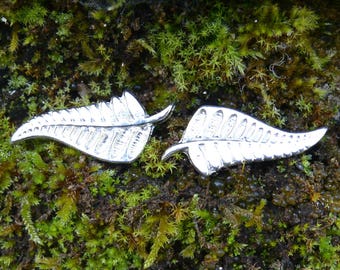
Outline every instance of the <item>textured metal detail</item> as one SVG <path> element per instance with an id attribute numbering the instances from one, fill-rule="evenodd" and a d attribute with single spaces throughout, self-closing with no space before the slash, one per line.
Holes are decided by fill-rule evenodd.
<path id="1" fill-rule="evenodd" d="M 183 151 L 189 156 L 191 162 L 200 173 L 207 176 L 226 166 L 245 161 L 250 161 L 279 158 L 288 156 L 299 153 L 316 144 L 325 134 L 327 128 L 322 128 L 317 130 L 305 133 L 290 133 L 279 130 L 269 126 L 243 113 L 228 108 L 208 106 L 203 106 L 196 111 L 189 123 L 179 144 L 173 146 L 167 149 L 162 158 L 163 160 L 169 158 L 174 152 Z"/>
<path id="2" fill-rule="evenodd" d="M 173 108 L 172 104 L 162 111 L 150 117 L 146 113 L 144 109 L 138 101 L 128 92 L 124 92 L 121 98 L 113 97 L 110 102 L 102 102 L 94 105 L 51 112 L 34 118 L 20 127 L 12 136 L 11 142 L 37 137 L 44 137 L 54 139 L 78 149 L 85 153 L 102 160 L 112 162 L 131 162 L 139 156 L 148 140 L 153 130 L 153 123 L 164 120 L 169 116 Z"/>

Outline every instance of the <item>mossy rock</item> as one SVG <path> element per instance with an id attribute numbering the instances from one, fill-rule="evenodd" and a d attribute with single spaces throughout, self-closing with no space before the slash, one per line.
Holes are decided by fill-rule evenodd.
<path id="1" fill-rule="evenodd" d="M 267 1 L 263 3 L 256 1 L 123 1 L 27 1 L 7 0 L 0 4 L 0 96 L 1 100 L 0 127 L 0 269 L 311 269 L 339 269 L 340 262 L 339 133 L 339 79 L 337 66 L 339 37 L 336 23 L 339 13 L 336 4 L 331 1 Z M 98 161 L 75 150 L 53 141 L 37 139 L 11 145 L 10 138 L 17 127 L 34 116 L 48 111 L 85 105 L 119 96 L 126 88 L 134 93 L 151 114 L 171 103 L 178 105 L 170 120 L 156 127 L 151 140 L 138 160 L 128 165 L 110 164 Z M 321 142 L 301 155 L 279 160 L 231 166 L 205 179 L 196 173 L 184 155 L 177 155 L 166 163 L 159 159 L 166 148 L 179 140 L 192 114 L 199 106 L 208 104 L 235 108 L 275 126 L 292 131 L 305 131 L 326 125 L 329 131 Z"/>

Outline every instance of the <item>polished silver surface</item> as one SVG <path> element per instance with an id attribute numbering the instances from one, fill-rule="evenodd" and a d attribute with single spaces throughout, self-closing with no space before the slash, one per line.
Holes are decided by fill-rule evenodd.
<path id="1" fill-rule="evenodd" d="M 56 140 L 71 146 L 98 159 L 110 162 L 119 162 L 126 163 L 131 162 L 137 158 L 144 148 L 153 130 L 153 123 L 164 120 L 169 116 L 173 108 L 172 104 L 162 111 L 152 116 L 148 116 L 141 104 L 128 92 L 124 92 L 121 98 L 113 97 L 110 102 L 103 102 L 89 106 L 51 112 L 34 118 L 20 127 L 12 136 L 11 141 L 14 142 L 21 140 L 38 137 L 44 137 Z"/>
<path id="2" fill-rule="evenodd" d="M 162 157 L 163 160 L 167 159 L 174 153 L 180 151 L 184 151 L 188 156 L 191 162 L 194 166 L 202 175 L 207 176 L 226 166 L 241 162 L 279 158 L 288 156 L 302 152 L 315 144 L 324 136 L 327 128 L 322 128 L 314 131 L 303 133 L 291 133 L 285 132 L 267 125 L 262 122 L 235 110 L 222 107 L 210 106 L 203 106 L 198 109 L 190 121 L 179 143 L 167 149 Z"/>

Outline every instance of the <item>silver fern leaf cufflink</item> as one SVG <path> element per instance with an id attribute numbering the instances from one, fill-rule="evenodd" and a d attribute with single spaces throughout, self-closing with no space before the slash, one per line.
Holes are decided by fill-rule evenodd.
<path id="1" fill-rule="evenodd" d="M 162 157 L 163 161 L 176 152 L 181 151 L 185 152 L 194 166 L 202 175 L 207 176 L 226 166 L 241 162 L 279 158 L 288 156 L 300 153 L 317 143 L 324 135 L 327 129 L 323 128 L 314 131 L 303 133 L 293 133 L 285 132 L 267 125 L 262 122 L 235 110 L 222 107 L 210 106 L 203 106 L 196 111 L 189 123 L 179 143 L 167 149 Z"/>
<path id="2" fill-rule="evenodd" d="M 150 117 L 141 105 L 131 93 L 125 91 L 121 97 L 113 97 L 110 102 L 102 102 L 94 105 L 51 112 L 35 117 L 20 127 L 12 136 L 11 142 L 38 137 L 54 139 L 73 147 L 87 154 L 104 161 L 122 163 L 128 163 L 133 161 L 140 155 L 150 136 L 154 127 L 154 123 L 164 120 L 169 116 L 173 108 L 172 104 L 160 112 Z"/>

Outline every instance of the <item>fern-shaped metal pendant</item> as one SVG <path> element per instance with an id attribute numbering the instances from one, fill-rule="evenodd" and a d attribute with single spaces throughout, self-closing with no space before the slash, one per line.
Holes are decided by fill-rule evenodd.
<path id="1" fill-rule="evenodd" d="M 110 102 L 103 102 L 85 107 L 75 108 L 52 112 L 36 117 L 23 125 L 13 134 L 11 141 L 15 142 L 20 140 L 38 137 L 44 137 L 54 139 L 71 146 L 85 153 L 102 160 L 112 162 L 131 162 L 139 156 L 148 140 L 153 130 L 153 124 L 166 119 L 172 110 L 172 104 L 162 111 L 150 117 L 138 101 L 128 92 L 124 92 L 121 98 L 113 97 Z"/>
<path id="2" fill-rule="evenodd" d="M 190 121 L 179 144 L 173 146 L 167 149 L 162 158 L 166 159 L 176 152 L 183 151 L 188 155 L 192 163 L 199 172 L 206 176 L 211 174 L 223 167 L 240 162 L 269 159 L 284 157 L 299 153 L 314 145 L 322 138 L 326 131 L 326 127 L 311 132 L 303 133 L 290 133 L 279 130 L 269 126 L 243 113 L 223 107 L 204 106 L 198 109 Z"/>

